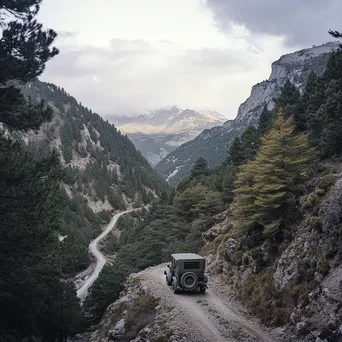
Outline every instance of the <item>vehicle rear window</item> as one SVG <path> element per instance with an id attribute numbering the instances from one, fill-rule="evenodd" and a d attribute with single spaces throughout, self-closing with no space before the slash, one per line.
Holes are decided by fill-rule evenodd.
<path id="1" fill-rule="evenodd" d="M 200 267 L 200 263 L 198 262 L 184 262 L 184 269 L 199 269 Z"/>

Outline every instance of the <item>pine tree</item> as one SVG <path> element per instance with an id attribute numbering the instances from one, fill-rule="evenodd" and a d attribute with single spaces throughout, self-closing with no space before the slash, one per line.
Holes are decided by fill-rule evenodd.
<path id="1" fill-rule="evenodd" d="M 298 102 L 300 98 L 300 94 L 297 88 L 292 84 L 290 80 L 286 80 L 286 81 L 281 91 L 281 94 L 275 99 L 276 107 L 279 111 L 280 108 L 286 108 L 286 106 L 292 105 L 296 105 Z M 283 113 L 287 116 L 288 113 Z"/>
<path id="2" fill-rule="evenodd" d="M 243 162 L 246 162 L 254 158 L 254 157 L 256 153 L 259 148 L 260 140 L 260 135 L 257 128 L 253 126 L 249 126 L 243 133 L 240 138 L 241 144 L 241 154 Z"/>
<path id="3" fill-rule="evenodd" d="M 51 118 L 51 110 L 47 109 L 44 105 L 39 106 L 27 105 L 20 91 L 14 86 L 9 84 L 8 81 L 13 80 L 26 83 L 38 76 L 43 72 L 46 62 L 58 54 L 58 50 L 50 47 L 53 43 L 57 35 L 53 30 L 43 31 L 42 26 L 34 18 L 38 13 L 41 0 L 21 0 L 13 1 L 5 0 L 0 3 L 0 25 L 2 29 L 2 36 L 0 40 L 0 120 L 13 128 L 21 129 L 36 128 L 46 119 Z"/>
<path id="4" fill-rule="evenodd" d="M 226 168 L 222 183 L 222 195 L 224 202 L 229 203 L 233 200 L 233 194 L 234 184 L 236 179 L 237 167 L 233 165 L 228 165 Z"/>
<path id="5" fill-rule="evenodd" d="M 196 162 L 190 174 L 190 179 L 194 179 L 195 178 L 203 175 L 207 175 L 209 172 L 208 164 L 206 160 L 204 158 L 200 157 Z"/>
<path id="6" fill-rule="evenodd" d="M 276 106 L 276 111 L 282 110 L 286 118 L 292 115 L 295 129 L 295 132 L 301 132 L 306 131 L 306 122 L 303 107 L 301 100 L 301 96 L 299 91 L 288 79 L 284 85 L 281 92 L 280 96 L 275 100 Z"/>
<path id="7" fill-rule="evenodd" d="M 233 213 L 236 220 L 240 221 L 238 224 L 239 228 L 242 233 L 260 223 L 265 229 L 265 234 L 269 236 L 280 233 L 281 229 L 285 227 L 287 211 L 300 191 L 303 183 L 305 181 L 310 163 L 314 155 L 314 150 L 309 148 L 308 139 L 308 135 L 303 133 L 295 135 L 292 117 L 285 119 L 282 113 L 278 112 L 273 127 L 270 132 L 263 137 L 261 141 L 261 147 L 254 161 L 241 168 L 237 178 Z"/>
<path id="8" fill-rule="evenodd" d="M 243 164 L 244 160 L 244 158 L 242 154 L 241 141 L 239 137 L 236 137 L 230 147 L 228 151 L 228 155 L 226 161 L 227 164 L 238 165 L 239 165 Z"/>
<path id="9" fill-rule="evenodd" d="M 239 232 L 242 235 L 249 231 L 251 228 L 255 228 L 256 224 L 255 216 L 257 212 L 258 208 L 255 204 L 256 199 L 255 182 L 255 165 L 254 161 L 249 163 L 241 166 L 238 173 L 234 186 L 235 190 L 233 192 L 235 196 L 233 201 L 232 208 L 232 212 L 233 216 L 236 221 Z"/>
<path id="10" fill-rule="evenodd" d="M 269 111 L 267 107 L 266 105 L 261 113 L 258 124 L 258 131 L 260 136 L 262 136 L 267 133 L 270 129 L 272 125 L 273 117 L 273 112 Z"/>

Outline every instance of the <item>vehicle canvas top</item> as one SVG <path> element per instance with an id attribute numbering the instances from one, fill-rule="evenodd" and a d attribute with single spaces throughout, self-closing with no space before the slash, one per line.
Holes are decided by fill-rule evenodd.
<path id="1" fill-rule="evenodd" d="M 176 260 L 199 260 L 205 259 L 201 256 L 193 253 L 179 253 L 175 254 L 170 255 Z"/>

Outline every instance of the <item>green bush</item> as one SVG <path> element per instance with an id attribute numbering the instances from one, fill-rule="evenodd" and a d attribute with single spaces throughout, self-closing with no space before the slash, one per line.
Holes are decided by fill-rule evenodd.
<path id="1" fill-rule="evenodd" d="M 330 269 L 330 267 L 329 263 L 325 258 L 321 257 L 320 257 L 317 262 L 317 271 L 320 273 L 325 276 L 329 273 Z"/>
<path id="2" fill-rule="evenodd" d="M 322 221 L 321 217 L 317 216 L 309 216 L 306 221 L 306 225 L 311 229 L 309 230 L 314 230 L 320 232 L 322 229 Z"/>
<path id="3" fill-rule="evenodd" d="M 302 208 L 305 209 L 311 209 L 319 202 L 319 198 L 315 192 L 305 195 L 300 198 L 300 203 Z"/>
<path id="4" fill-rule="evenodd" d="M 241 266 L 243 262 L 243 253 L 244 255 L 243 251 L 240 250 L 233 253 L 233 255 L 231 259 L 232 264 L 237 267 Z"/>
<path id="5" fill-rule="evenodd" d="M 322 189 L 326 192 L 335 184 L 335 180 L 332 174 L 330 173 L 326 175 L 325 175 L 319 179 L 318 186 L 318 187 Z"/>

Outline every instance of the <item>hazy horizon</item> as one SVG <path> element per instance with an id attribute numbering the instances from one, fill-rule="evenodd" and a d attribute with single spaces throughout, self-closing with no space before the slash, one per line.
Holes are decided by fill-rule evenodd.
<path id="1" fill-rule="evenodd" d="M 59 34 L 56 45 L 62 52 L 49 63 L 41 79 L 62 87 L 86 106 L 103 116 L 132 116 L 175 105 L 196 110 L 215 110 L 230 120 L 236 117 L 238 106 L 249 96 L 252 85 L 268 78 L 271 70 L 271 63 L 284 54 L 332 40 L 326 31 L 339 28 L 339 14 L 342 9 L 342 2 L 331 0 L 324 3 L 318 0 L 307 3 L 273 1 L 263 0 L 256 5 L 252 0 L 242 3 L 236 0 L 189 0 L 185 2 L 180 0 L 147 0 L 143 3 L 137 0 L 102 0 L 102 7 L 87 0 L 59 0 L 44 0 L 39 17 L 45 26 L 56 30 Z"/>

